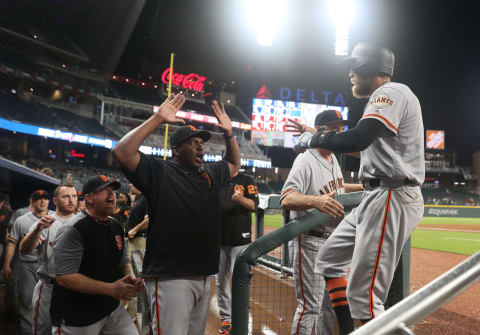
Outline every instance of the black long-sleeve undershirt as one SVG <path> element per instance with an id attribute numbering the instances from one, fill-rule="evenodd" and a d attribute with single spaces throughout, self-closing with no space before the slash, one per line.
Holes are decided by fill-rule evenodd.
<path id="1" fill-rule="evenodd" d="M 368 147 L 378 138 L 383 137 L 394 136 L 394 133 L 387 128 L 382 122 L 371 118 L 367 118 L 360 121 L 356 127 L 344 132 L 337 133 L 333 132 L 315 134 L 312 138 L 310 143 L 310 147 L 327 149 L 339 153 L 345 153 L 361 151 L 365 150 Z"/>

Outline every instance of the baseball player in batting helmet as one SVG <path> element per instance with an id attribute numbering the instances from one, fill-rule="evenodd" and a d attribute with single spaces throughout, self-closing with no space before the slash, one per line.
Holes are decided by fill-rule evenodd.
<path id="1" fill-rule="evenodd" d="M 361 151 L 361 159 L 359 176 L 366 190 L 365 196 L 360 205 L 344 218 L 316 257 L 315 271 L 325 277 L 335 311 L 339 322 L 341 334 L 347 334 L 354 330 L 354 319 L 366 322 L 383 312 L 386 299 L 404 244 L 423 216 L 423 200 L 420 188 L 425 176 L 424 155 L 424 133 L 422 115 L 419 100 L 408 86 L 391 81 L 394 68 L 394 56 L 391 50 L 362 42 L 353 49 L 351 56 L 343 60 L 348 68 L 354 97 L 368 99 L 363 115 L 356 127 L 341 133 L 330 132 L 318 134 L 302 133 L 295 150 L 302 151 L 308 148 L 322 148 L 342 153 Z M 342 268 L 351 261 L 349 283 L 342 273 Z M 305 129 L 297 126 L 298 130 Z"/>

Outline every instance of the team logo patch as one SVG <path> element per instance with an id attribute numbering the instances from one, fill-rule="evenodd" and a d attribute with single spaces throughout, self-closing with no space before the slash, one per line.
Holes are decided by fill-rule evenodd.
<path id="1" fill-rule="evenodd" d="M 115 236 L 115 237 L 118 249 L 121 250 L 122 250 L 123 245 L 122 238 L 118 235 Z"/>
<path id="2" fill-rule="evenodd" d="M 375 95 L 370 101 L 370 105 L 378 109 L 379 109 L 391 106 L 394 104 L 394 101 L 390 98 L 388 94 L 382 93 Z"/>
<path id="3" fill-rule="evenodd" d="M 99 177 L 103 180 L 101 181 L 108 182 L 109 181 L 108 177 L 107 177 L 103 175 L 102 175 Z"/>
<path id="4" fill-rule="evenodd" d="M 209 189 L 213 188 L 212 187 L 212 182 L 210 177 L 207 172 L 204 172 L 200 175 L 207 180 Z"/>
<path id="5" fill-rule="evenodd" d="M 337 116 L 339 119 L 343 119 L 343 118 L 340 112 L 339 111 L 335 111 Z"/>
<path id="6" fill-rule="evenodd" d="M 187 126 L 193 131 L 197 131 L 197 128 L 192 125 Z"/>

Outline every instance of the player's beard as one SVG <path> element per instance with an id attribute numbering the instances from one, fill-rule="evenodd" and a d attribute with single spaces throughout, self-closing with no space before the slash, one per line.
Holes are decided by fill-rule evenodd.
<path id="1" fill-rule="evenodd" d="M 352 86 L 352 93 L 355 98 L 360 99 L 365 99 L 370 97 L 370 96 L 373 92 L 373 77 L 367 78 L 362 78 L 357 76 L 357 82 L 356 84 Z"/>

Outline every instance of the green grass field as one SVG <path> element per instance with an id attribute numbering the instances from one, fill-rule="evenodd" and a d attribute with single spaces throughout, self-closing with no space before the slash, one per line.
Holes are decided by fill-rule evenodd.
<path id="1" fill-rule="evenodd" d="M 480 250 L 480 233 L 472 232 L 463 232 L 432 230 L 426 230 L 416 229 L 412 235 L 412 247 L 417 248 L 448 252 L 467 255 L 471 255 Z M 446 218 L 424 217 L 420 224 L 430 225 L 428 224 L 447 224 L 451 225 L 458 224 L 469 225 L 476 226 L 480 226 L 480 218 Z M 282 216 L 279 214 L 275 215 L 265 215 L 265 227 L 271 227 L 278 228 L 282 226 Z"/>

